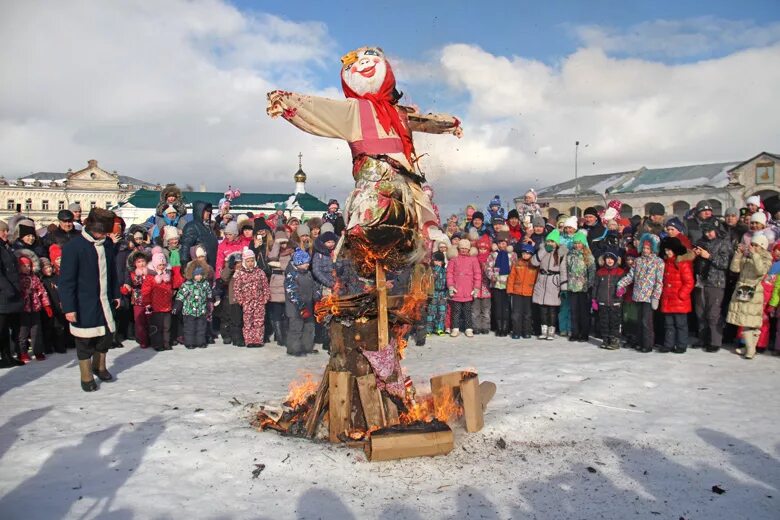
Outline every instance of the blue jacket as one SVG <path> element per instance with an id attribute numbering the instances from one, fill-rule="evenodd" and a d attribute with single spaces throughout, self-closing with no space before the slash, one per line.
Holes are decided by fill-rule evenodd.
<path id="1" fill-rule="evenodd" d="M 69 326 L 74 336 L 84 338 L 100 337 L 115 330 L 113 315 L 114 302 L 119 296 L 119 285 L 116 273 L 115 246 L 108 237 L 102 245 L 96 245 L 85 237 L 86 231 L 73 238 L 62 247 L 61 271 L 59 283 L 59 291 L 63 313 L 77 312 L 77 321 Z M 101 263 L 105 272 L 102 280 L 100 275 Z M 102 251 L 100 258 L 98 251 Z"/>

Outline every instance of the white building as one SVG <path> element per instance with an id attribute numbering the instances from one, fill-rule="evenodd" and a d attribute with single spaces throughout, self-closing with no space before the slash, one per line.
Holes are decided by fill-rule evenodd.
<path id="1" fill-rule="evenodd" d="M 656 202 L 663 204 L 667 215 L 676 215 L 681 217 L 700 200 L 707 200 L 713 207 L 715 214 L 721 215 L 727 207 L 743 207 L 746 198 L 758 194 L 772 213 L 780 211 L 780 180 L 777 176 L 777 167 L 780 162 L 780 154 L 762 152 L 744 161 L 659 168 L 641 168 L 631 171 L 584 176 L 538 190 L 538 201 L 544 209 L 545 216 L 554 219 L 561 213 L 574 214 L 575 202 L 580 213 L 590 205 L 602 210 L 609 200 L 617 199 L 623 202 L 622 214 L 625 218 L 635 214 L 645 215 L 648 204 Z M 521 196 L 514 199 L 516 204 L 521 204 L 523 200 Z"/>
<path id="2" fill-rule="evenodd" d="M 84 169 L 74 172 L 69 169 L 66 173 L 48 172 L 39 172 L 14 180 L 8 180 L 4 177 L 0 177 L 0 219 L 7 220 L 15 214 L 21 212 L 33 219 L 40 225 L 46 225 L 55 221 L 58 210 L 65 209 L 72 203 L 80 203 L 85 217 L 92 207 L 112 208 L 129 197 L 139 189 L 160 189 L 159 185 L 130 177 L 122 176 L 115 171 L 109 172 L 99 167 L 97 161 L 92 158 Z"/>

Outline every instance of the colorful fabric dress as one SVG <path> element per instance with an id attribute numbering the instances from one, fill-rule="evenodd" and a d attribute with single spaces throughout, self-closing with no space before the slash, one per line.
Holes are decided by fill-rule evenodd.
<path id="1" fill-rule="evenodd" d="M 445 316 L 447 308 L 447 298 L 446 267 L 434 265 L 432 268 L 434 281 L 433 294 L 431 301 L 428 307 L 428 312 L 426 322 L 427 333 L 437 333 L 445 330 Z"/>

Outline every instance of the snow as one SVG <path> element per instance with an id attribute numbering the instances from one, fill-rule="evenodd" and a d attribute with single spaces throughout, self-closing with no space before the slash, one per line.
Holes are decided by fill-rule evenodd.
<path id="1" fill-rule="evenodd" d="M 621 173 L 609 177 L 591 186 L 584 186 L 580 183 L 579 190 L 579 194 L 588 193 L 602 194 L 611 187 L 626 174 L 625 173 Z M 557 195 L 575 195 L 575 187 L 571 187 L 557 193 Z"/>
<path id="2" fill-rule="evenodd" d="M 631 191 L 636 192 L 658 190 L 692 188 L 705 186 L 710 187 L 724 187 L 727 183 L 727 179 L 721 179 L 719 174 L 717 177 L 713 178 L 704 177 L 685 180 L 675 180 L 663 183 L 651 184 L 639 184 L 631 189 Z M 627 185 L 624 189 L 628 189 Z"/>
<path id="3" fill-rule="evenodd" d="M 191 352 L 179 347 L 163 354 L 130 346 L 109 352 L 109 368 L 118 378 L 91 395 L 81 391 L 74 354 L 53 354 L 48 360 L 0 372 L 0 510 L 4 519 L 105 518 L 117 519 L 366 518 L 639 518 L 776 519 L 780 508 L 777 385 L 780 359 L 762 355 L 748 362 L 725 350 L 711 355 L 695 349 L 683 355 L 600 350 L 594 345 L 477 336 L 473 338 L 432 338 L 425 347 L 410 346 L 405 364 L 419 385 L 434 374 L 472 366 L 499 386 L 480 433 L 467 434 L 461 424 L 454 425 L 456 449 L 446 456 L 369 464 L 360 451 L 252 430 L 247 421 L 247 403 L 277 401 L 285 396 L 288 382 L 306 371 L 319 373 L 327 360 L 324 354 L 293 359 L 275 344 L 256 350 L 219 345 Z M 255 464 L 265 464 L 265 470 L 252 479 Z M 719 496 L 710 490 L 715 484 L 727 491 Z M 496 445 L 500 438 L 507 442 L 504 450 Z"/>

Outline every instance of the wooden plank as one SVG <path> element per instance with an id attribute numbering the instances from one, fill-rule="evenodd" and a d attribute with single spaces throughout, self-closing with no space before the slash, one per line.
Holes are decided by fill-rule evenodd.
<path id="1" fill-rule="evenodd" d="M 386 426 L 384 419 L 384 410 L 381 393 L 377 388 L 376 382 L 376 378 L 374 374 L 369 374 L 356 378 L 360 399 L 367 428 L 381 428 Z"/>
<path id="2" fill-rule="evenodd" d="M 378 348 L 382 350 L 389 342 L 388 311 L 387 290 L 385 273 L 380 261 L 376 263 L 376 285 L 378 298 L 377 300 L 378 322 Z"/>
<path id="3" fill-rule="evenodd" d="M 446 389 L 459 389 L 464 373 L 461 371 L 457 371 L 435 376 L 430 379 L 431 387 L 431 392 L 436 406 L 440 406 L 442 397 L 447 396 Z M 456 397 L 453 392 L 452 398 Z"/>
<path id="4" fill-rule="evenodd" d="M 478 376 L 474 373 L 460 382 L 460 391 L 463 404 L 466 427 L 467 432 L 479 432 L 484 426 L 484 412 L 480 389 Z"/>
<path id="5" fill-rule="evenodd" d="M 371 437 L 366 449 L 367 458 L 371 461 L 381 461 L 415 457 L 440 455 L 449 453 L 454 448 L 454 439 L 453 432 L 449 429 L 441 431 L 420 433 L 399 433 L 379 434 L 375 432 Z"/>
<path id="6" fill-rule="evenodd" d="M 328 390 L 329 396 L 329 440 L 332 442 L 340 442 L 339 435 L 348 431 L 351 427 L 352 389 L 354 378 L 350 372 L 336 371 L 330 371 L 329 376 Z"/>
<path id="7" fill-rule="evenodd" d="M 385 421 L 387 426 L 391 426 L 395 425 L 400 424 L 400 419 L 398 409 L 396 404 L 389 398 L 385 396 L 384 401 L 386 413 L 385 414 Z"/>
<path id="8" fill-rule="evenodd" d="M 320 421 L 320 417 L 328 392 L 330 368 L 327 365 L 326 367 L 317 390 L 315 400 L 311 410 L 309 410 L 306 421 L 306 433 L 308 438 L 313 438 L 316 433 L 317 427 Z"/>

